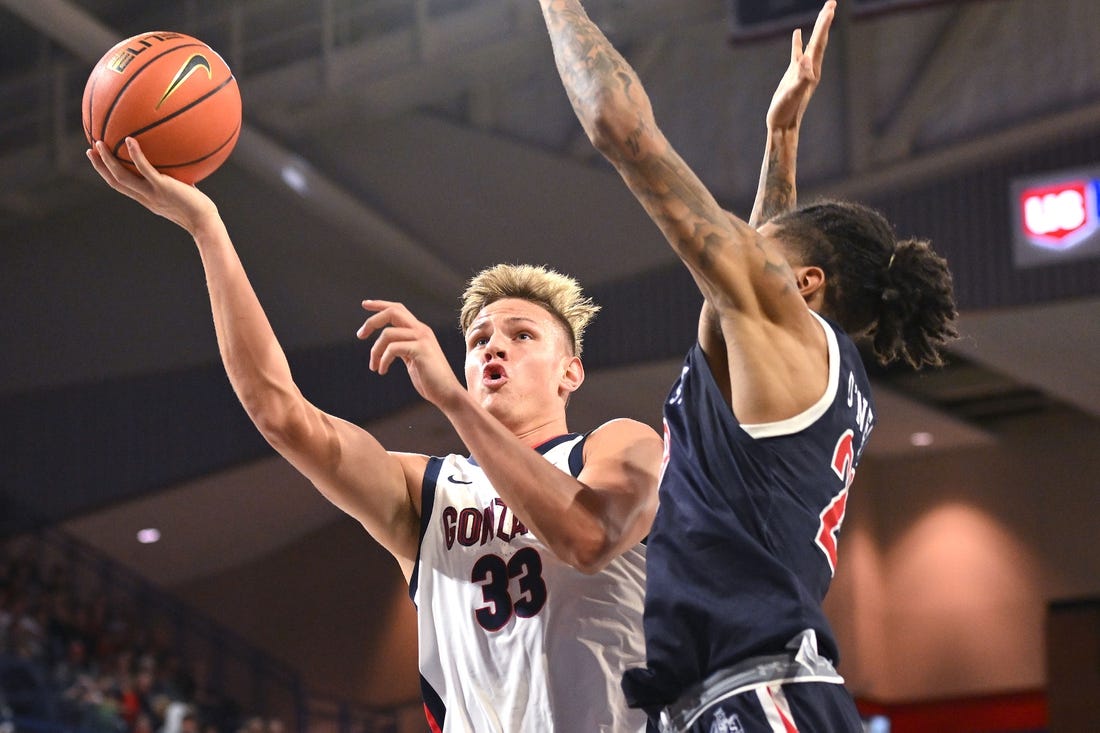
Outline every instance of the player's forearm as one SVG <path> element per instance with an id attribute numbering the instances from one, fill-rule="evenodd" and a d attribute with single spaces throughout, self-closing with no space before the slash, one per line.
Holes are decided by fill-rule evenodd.
<path id="1" fill-rule="evenodd" d="M 797 198 L 796 183 L 796 163 L 798 140 L 798 127 L 774 129 L 769 126 L 756 197 L 748 223 L 752 228 L 758 228 L 772 218 L 792 210 L 796 205 Z M 717 311 L 708 299 L 704 303 L 700 318 L 699 336 L 701 343 L 724 342 Z M 717 354 L 720 349 L 710 348 L 707 353 Z"/>
<path id="2" fill-rule="evenodd" d="M 699 233 L 725 228 L 725 216 L 711 195 L 669 145 L 656 125 L 651 104 L 636 73 L 586 14 L 579 0 L 540 0 L 560 77 L 577 116 L 593 143 L 618 170 L 628 186 L 665 235 L 672 247 L 692 272 L 704 293 L 712 292 L 713 275 L 705 262 L 712 260 Z"/>
<path id="3" fill-rule="evenodd" d="M 563 561 L 582 571 L 591 572 L 606 562 L 609 549 L 617 544 L 619 538 L 607 524 L 596 492 L 553 465 L 479 405 L 464 392 L 465 398 L 446 406 L 443 411 L 502 499 L 524 524 Z"/>
<path id="4" fill-rule="evenodd" d="M 221 358 L 233 388 L 249 415 L 266 436 L 268 426 L 276 425 L 285 417 L 288 400 L 297 394 L 286 358 L 253 289 L 221 219 L 215 216 L 206 219 L 192 230 L 203 263 Z"/>
<path id="5" fill-rule="evenodd" d="M 774 217 L 792 210 L 796 204 L 797 195 L 796 186 L 796 163 L 798 140 L 798 127 L 791 129 L 769 129 L 756 197 L 749 224 L 756 228 Z"/>
<path id="6" fill-rule="evenodd" d="M 635 72 L 587 15 L 579 0 L 539 0 L 552 44 L 556 65 L 569 99 L 582 126 L 596 147 L 613 161 L 636 156 L 638 152 L 638 136 L 653 128 L 653 114 L 650 102 Z"/>
<path id="7" fill-rule="evenodd" d="M 289 364 L 221 220 L 204 219 L 199 227 L 191 229 L 204 265 L 220 354 L 229 380 L 245 411 L 268 443 L 314 484 L 317 490 L 337 507 L 360 522 L 377 541 L 395 556 L 407 576 L 415 556 L 419 525 L 417 513 L 411 503 L 402 463 L 367 432 L 351 423 L 326 414 L 309 403 L 294 383 Z"/>

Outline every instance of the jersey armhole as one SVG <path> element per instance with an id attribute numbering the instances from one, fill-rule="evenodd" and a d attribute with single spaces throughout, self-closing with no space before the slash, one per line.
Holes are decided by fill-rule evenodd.
<path id="1" fill-rule="evenodd" d="M 421 488 L 421 502 L 420 525 L 417 547 L 417 552 L 409 584 L 410 598 L 415 602 L 422 551 L 424 541 L 434 509 L 434 502 L 436 495 L 436 486 L 443 462 L 442 458 L 433 456 L 429 458 L 424 471 Z"/>
<path id="2" fill-rule="evenodd" d="M 741 424 L 741 428 L 752 438 L 759 439 L 790 435 L 806 429 L 824 415 L 834 400 L 839 387 L 840 359 L 839 345 L 835 331 L 821 316 L 811 310 L 812 314 L 825 333 L 827 344 L 829 371 L 826 390 L 816 403 L 801 413 L 790 418 L 774 422 L 753 424 Z"/>

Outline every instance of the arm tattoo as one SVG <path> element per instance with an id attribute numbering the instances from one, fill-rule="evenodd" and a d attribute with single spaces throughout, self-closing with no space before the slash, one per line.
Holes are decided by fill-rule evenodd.
<path id="1" fill-rule="evenodd" d="M 552 42 L 556 63 L 570 101 L 583 127 L 591 135 L 601 108 L 611 98 L 636 110 L 639 121 L 635 134 L 623 142 L 635 156 L 639 150 L 637 133 L 647 127 L 644 111 L 633 97 L 635 85 L 640 88 L 635 72 L 587 15 L 577 0 L 554 0 L 544 10 Z"/>
<path id="2" fill-rule="evenodd" d="M 707 272 L 712 270 L 720 252 L 724 247 L 725 241 L 715 232 L 704 234 L 700 231 L 703 227 L 696 223 L 694 240 L 701 242 L 701 248 L 698 254 L 697 259 L 698 266 L 701 272 Z"/>
<path id="3" fill-rule="evenodd" d="M 737 245 L 725 232 L 730 224 L 721 210 L 716 206 L 709 194 L 683 161 L 670 150 L 665 156 L 650 156 L 637 161 L 637 170 L 624 170 L 631 187 L 668 237 L 679 255 L 690 265 L 703 273 L 713 270 L 723 250 Z M 690 235 L 683 232 L 690 225 Z"/>
<path id="4" fill-rule="evenodd" d="M 705 278 L 721 267 L 719 263 L 733 251 L 747 246 L 753 231 L 746 225 L 733 225 L 699 179 L 670 147 L 654 153 L 642 143 L 656 131 L 651 108 L 635 72 L 583 10 L 579 0 L 544 0 L 543 7 L 557 66 L 570 101 L 585 131 L 595 140 L 596 128 L 606 110 L 614 110 L 618 120 L 637 120 L 627 133 L 620 127 L 621 138 L 600 149 L 613 163 L 686 264 Z M 793 187 L 787 181 L 790 172 L 777 152 L 770 159 L 768 217 L 790 209 L 793 198 Z M 783 258 L 776 261 L 765 254 L 765 272 L 774 275 L 786 290 L 794 285 L 793 273 Z"/>
<path id="5" fill-rule="evenodd" d="M 767 172 L 760 215 L 761 221 L 767 221 L 792 209 L 794 204 L 794 186 L 790 183 L 793 178 L 788 167 L 783 163 L 779 150 L 773 150 L 769 153 L 767 165 Z"/>
<path id="6" fill-rule="evenodd" d="M 764 258 L 764 263 L 763 272 L 778 279 L 781 293 L 786 293 L 794 287 L 795 276 L 793 271 L 786 259 L 779 257 L 778 261 L 772 258 L 769 254 L 763 247 L 759 239 L 756 244 Z"/>

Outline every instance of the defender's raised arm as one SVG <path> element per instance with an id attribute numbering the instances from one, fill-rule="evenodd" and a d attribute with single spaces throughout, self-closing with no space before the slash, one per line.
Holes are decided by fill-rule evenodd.
<path id="1" fill-rule="evenodd" d="M 586 14 L 579 0 L 540 0 L 553 47 L 556 64 L 575 112 L 594 145 L 613 164 L 691 272 L 705 297 L 712 303 L 780 320 L 800 302 L 789 266 L 745 221 L 727 213 L 672 147 L 656 123 L 650 101 L 635 72 Z"/>

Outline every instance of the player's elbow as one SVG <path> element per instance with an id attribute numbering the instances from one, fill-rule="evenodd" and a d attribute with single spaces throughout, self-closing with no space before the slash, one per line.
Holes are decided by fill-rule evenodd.
<path id="1" fill-rule="evenodd" d="M 617 542 L 607 531 L 594 531 L 581 537 L 574 538 L 570 543 L 566 553 L 566 562 L 576 570 L 587 575 L 593 575 L 603 571 L 616 556 Z"/>
<path id="2" fill-rule="evenodd" d="M 594 128 L 590 137 L 595 148 L 606 158 L 613 163 L 629 160 L 633 157 L 633 150 L 628 143 L 623 131 L 617 128 L 614 123 L 608 122 Z"/>
<path id="3" fill-rule="evenodd" d="M 620 129 L 619 115 L 614 114 L 612 110 L 600 109 L 586 128 L 589 137 L 594 147 L 606 156 L 611 157 L 620 149 L 619 137 Z"/>
<path id="4" fill-rule="evenodd" d="M 272 388 L 262 390 L 240 391 L 238 395 L 244 409 L 258 430 L 273 447 L 281 452 L 285 448 L 300 443 L 308 429 L 307 407 L 305 401 L 297 391 Z"/>
<path id="5" fill-rule="evenodd" d="M 609 159 L 618 160 L 629 157 L 633 152 L 632 137 L 638 134 L 638 113 L 631 108 L 609 102 L 596 104 L 589 123 L 585 126 L 591 141 L 595 148 Z"/>
<path id="6" fill-rule="evenodd" d="M 636 161 L 648 154 L 656 145 L 659 134 L 648 106 L 640 106 L 633 104 L 624 104 L 616 99 L 594 104 L 594 112 L 585 128 L 595 148 L 613 163 Z"/>
<path id="7" fill-rule="evenodd" d="M 573 561 L 569 563 L 575 570 L 585 575 L 595 575 L 603 571 L 614 557 L 598 555 L 591 555 L 593 556 L 575 557 Z"/>

